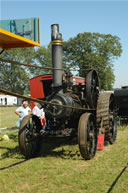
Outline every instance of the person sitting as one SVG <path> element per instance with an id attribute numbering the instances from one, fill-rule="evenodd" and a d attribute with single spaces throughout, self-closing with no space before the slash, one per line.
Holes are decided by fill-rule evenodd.
<path id="1" fill-rule="evenodd" d="M 38 107 L 39 103 L 35 102 L 34 103 L 34 107 L 32 111 L 32 114 L 37 116 L 40 120 L 42 127 L 42 129 L 45 129 L 46 127 L 46 119 L 44 110 L 42 107 L 41 109 Z"/>

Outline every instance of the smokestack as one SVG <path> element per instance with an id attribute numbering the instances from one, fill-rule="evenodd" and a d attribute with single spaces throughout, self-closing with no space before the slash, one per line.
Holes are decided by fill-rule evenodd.
<path id="1" fill-rule="evenodd" d="M 52 66 L 53 68 L 57 68 L 61 69 L 62 67 L 62 47 L 63 43 L 62 38 L 62 34 L 59 33 L 59 25 L 57 24 L 52 24 L 51 27 L 51 37 L 52 53 Z M 62 85 L 62 70 L 53 70 L 53 87 L 57 87 Z"/>

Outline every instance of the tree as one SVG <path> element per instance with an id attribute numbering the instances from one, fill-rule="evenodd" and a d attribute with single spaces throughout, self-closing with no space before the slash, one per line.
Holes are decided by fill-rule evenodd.
<path id="1" fill-rule="evenodd" d="M 35 57 L 34 59 L 35 63 L 43 67 L 52 67 L 52 59 L 51 52 L 51 48 L 50 44 L 46 47 L 42 46 L 36 50 Z M 34 76 L 39 75 L 45 74 L 47 73 L 51 73 L 51 70 L 45 70 L 37 68 L 38 69 L 31 69 L 31 72 Z"/>
<path id="2" fill-rule="evenodd" d="M 29 93 L 29 79 L 33 77 L 33 76 L 42 75 L 40 74 L 51 72 L 51 70 L 45 70 L 45 71 L 38 68 L 28 68 L 23 66 L 0 62 L 0 81 L 1 87 L 7 90 L 21 94 Z M 47 66 L 51 66 L 51 49 L 49 44 L 48 47 L 41 47 L 37 49 L 31 48 L 27 48 L 7 50 L 6 51 L 2 53 L 1 57 L 4 59 L 15 61 L 22 63 L 24 63 L 38 65 L 46 67 Z"/>
<path id="3" fill-rule="evenodd" d="M 122 49 L 121 45 L 119 41 L 119 37 L 108 34 L 107 35 L 98 33 L 81 33 L 76 36 L 76 37 L 68 39 L 70 40 L 66 42 L 64 42 L 64 47 L 63 45 L 64 51 L 64 63 L 65 67 L 72 67 L 76 68 L 77 67 L 80 69 L 94 69 L 97 71 L 100 81 L 100 85 L 101 89 L 107 90 L 111 90 L 115 79 L 113 71 L 113 61 L 118 58 L 121 54 L 122 53 Z M 83 71 L 79 71 L 79 75 L 85 77 L 85 76 L 87 72 Z"/>
<path id="4" fill-rule="evenodd" d="M 1 87 L 7 90 L 9 90 L 13 92 L 16 92 L 20 94 L 29 93 L 29 78 L 30 74 L 29 70 L 22 66 L 16 65 L 13 64 L 0 62 L 0 79 Z M 35 52 L 36 51 L 32 48 L 23 48 L 21 49 L 16 49 L 8 50 L 3 53 L 2 53 L 1 57 L 8 60 L 16 61 L 24 63 L 32 63 Z"/>

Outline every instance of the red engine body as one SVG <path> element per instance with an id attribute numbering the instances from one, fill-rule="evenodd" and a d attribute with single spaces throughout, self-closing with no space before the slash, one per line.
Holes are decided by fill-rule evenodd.
<path id="1" fill-rule="evenodd" d="M 35 98 L 42 99 L 49 95 L 49 91 L 50 93 L 53 77 L 53 75 L 51 74 L 47 74 L 43 75 L 37 76 L 29 80 L 30 90 L 30 94 L 32 98 Z M 74 85 L 80 85 L 78 84 L 85 85 L 85 79 L 81 77 L 79 77 L 73 76 L 72 79 Z M 32 109 L 34 106 L 33 101 L 32 103 L 31 101 Z"/>

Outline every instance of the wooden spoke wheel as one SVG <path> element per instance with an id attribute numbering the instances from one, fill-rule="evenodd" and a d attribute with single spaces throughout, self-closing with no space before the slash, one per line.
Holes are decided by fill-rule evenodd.
<path id="1" fill-rule="evenodd" d="M 98 76 L 95 70 L 92 70 L 87 74 L 86 79 L 86 83 L 85 87 L 86 93 L 87 102 L 90 108 L 96 108 L 98 98 L 99 90 L 99 83 Z"/>
<path id="2" fill-rule="evenodd" d="M 95 119 L 93 115 L 94 114 L 88 113 L 84 113 L 80 118 L 78 126 L 78 142 L 81 155 L 85 160 L 89 160 L 93 158 L 95 156 L 97 147 L 97 133 L 96 128 Z"/>
<path id="3" fill-rule="evenodd" d="M 21 123 L 21 124 L 18 136 L 19 146 L 21 153 L 27 158 L 35 157 L 37 154 L 40 148 L 40 138 L 38 133 L 37 132 L 37 128 L 36 128 L 37 126 L 33 120 L 33 116 L 31 115 L 27 115 L 29 116 L 24 117 Z"/>

